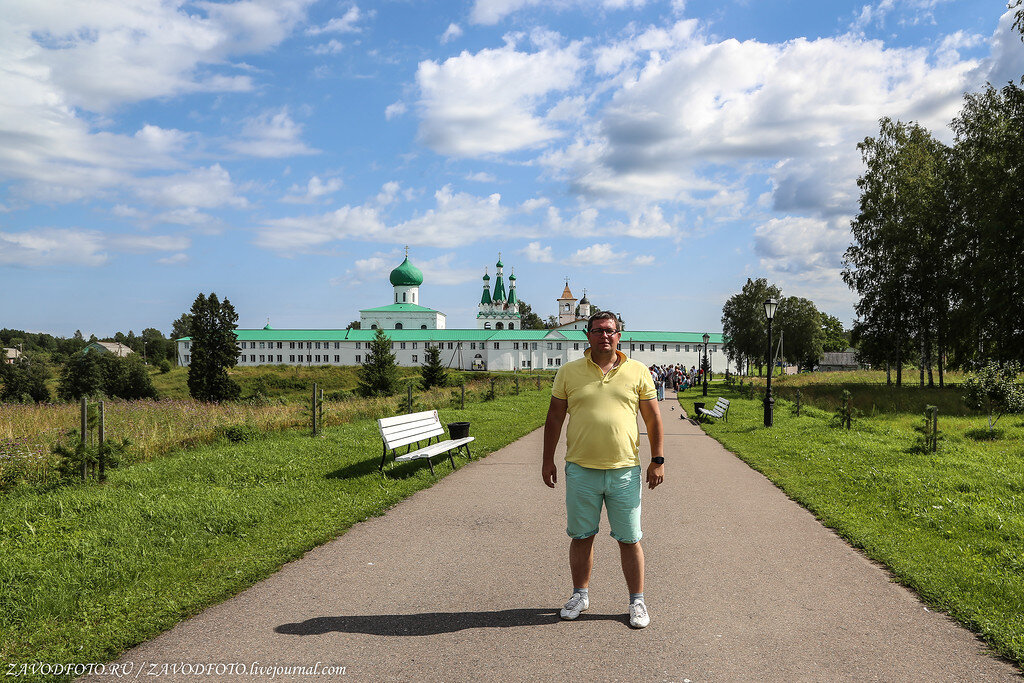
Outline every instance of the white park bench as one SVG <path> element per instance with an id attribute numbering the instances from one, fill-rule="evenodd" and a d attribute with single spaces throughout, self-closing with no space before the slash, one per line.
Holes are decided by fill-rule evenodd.
<path id="1" fill-rule="evenodd" d="M 472 457 L 468 445 L 475 437 L 441 440 L 445 435 L 445 430 L 440 421 L 437 411 L 432 410 L 379 419 L 378 424 L 383 442 L 383 454 L 379 470 L 383 471 L 384 465 L 390 455 L 395 462 L 403 462 L 419 459 L 427 459 L 432 474 L 434 474 L 432 457 L 448 457 L 454 470 L 454 453 L 464 448 L 468 459 Z M 405 453 L 399 452 L 405 447 Z"/>
<path id="2" fill-rule="evenodd" d="M 698 418 L 701 416 L 716 418 L 724 418 L 727 422 L 728 420 L 727 416 L 729 408 L 729 400 L 722 398 L 718 398 L 714 407 L 710 410 L 703 408 L 698 408 Z"/>

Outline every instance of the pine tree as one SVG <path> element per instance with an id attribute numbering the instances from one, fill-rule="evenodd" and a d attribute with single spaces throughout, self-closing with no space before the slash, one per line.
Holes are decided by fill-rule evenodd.
<path id="1" fill-rule="evenodd" d="M 227 369 L 236 366 L 239 351 L 235 333 L 238 317 L 228 298 L 221 302 L 213 292 L 208 298 L 200 292 L 191 309 L 191 356 L 188 378 L 189 391 L 193 398 L 201 401 L 214 402 L 237 399 L 241 388 L 227 375 Z"/>
<path id="2" fill-rule="evenodd" d="M 381 329 L 377 329 L 374 339 L 369 344 L 369 350 L 363 363 L 358 372 L 358 392 L 362 395 L 367 397 L 392 395 L 397 392 L 398 380 L 396 357 L 391 351 L 391 341 Z"/>
<path id="3" fill-rule="evenodd" d="M 421 385 L 424 390 L 430 389 L 432 387 L 442 387 L 447 385 L 448 377 L 441 359 L 441 355 L 439 347 L 435 345 L 433 346 L 428 346 L 425 352 L 425 359 L 426 363 L 421 367 L 421 374 L 422 376 Z"/>

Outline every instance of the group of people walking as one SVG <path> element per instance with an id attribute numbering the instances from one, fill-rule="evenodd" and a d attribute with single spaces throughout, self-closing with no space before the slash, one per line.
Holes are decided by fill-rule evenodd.
<path id="1" fill-rule="evenodd" d="M 676 392 L 683 391 L 689 387 L 698 385 L 703 382 L 703 370 L 692 365 L 688 371 L 685 366 L 675 365 L 656 365 L 649 366 L 649 368 L 657 390 L 657 396 L 659 401 L 664 399 L 664 390 L 669 388 Z"/>

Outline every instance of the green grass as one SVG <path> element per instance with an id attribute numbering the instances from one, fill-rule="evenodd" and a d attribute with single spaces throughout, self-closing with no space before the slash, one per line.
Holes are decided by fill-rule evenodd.
<path id="1" fill-rule="evenodd" d="M 938 406 L 941 415 L 967 416 L 972 412 L 964 405 L 961 385 L 966 375 L 946 373 L 946 386 L 939 389 L 935 375 L 936 387 L 919 387 L 918 382 L 918 373 L 905 370 L 903 386 L 887 386 L 885 371 L 861 371 L 803 373 L 795 375 L 774 376 L 772 382 L 774 396 L 794 401 L 799 389 L 802 403 L 813 405 L 826 410 L 833 410 L 840 404 L 843 389 L 850 391 L 853 406 L 864 413 L 879 413 L 923 412 L 926 405 Z M 744 378 L 745 383 L 750 382 L 763 391 L 765 377 Z"/>
<path id="2" fill-rule="evenodd" d="M 435 482 L 424 461 L 400 464 L 384 478 L 378 473 L 380 438 L 374 420 L 361 420 L 326 430 L 320 439 L 296 431 L 269 434 L 246 444 L 215 443 L 112 472 L 108 484 L 65 488 L 45 493 L 21 492 L 0 502 L 0 662 L 105 662 L 195 613 L 238 592 L 274 572 L 282 564 L 339 535 L 356 522 L 380 514 L 408 495 Z M 441 412 L 443 421 L 470 421 L 474 456 L 484 456 L 543 424 L 550 392 L 535 391 Z M 435 466 L 440 477 L 451 470 L 443 463 Z"/>
<path id="3" fill-rule="evenodd" d="M 732 399 L 728 420 L 706 425 L 705 430 L 855 546 L 890 569 L 897 580 L 916 591 L 928 605 L 944 611 L 982 636 L 994 649 L 1021 665 L 1024 659 L 1024 427 L 1021 416 L 1007 416 L 999 440 L 984 440 L 984 418 L 939 416 L 940 442 L 938 453 L 923 452 L 915 426 L 923 423 L 923 415 L 898 413 L 856 417 L 849 431 L 834 426 L 831 413 L 811 407 L 794 417 L 790 401 L 777 401 L 774 428 L 764 429 L 762 401 L 741 398 L 739 392 L 718 385 L 709 392 L 709 402 L 719 395 Z M 695 397 L 690 393 L 683 404 L 689 410 Z"/>
<path id="4" fill-rule="evenodd" d="M 229 370 L 229 375 L 241 387 L 241 399 L 249 398 L 258 394 L 271 399 L 281 399 L 289 403 L 304 403 L 309 401 L 314 381 L 329 395 L 337 391 L 352 392 L 358 385 L 358 366 L 312 366 L 263 365 L 252 367 L 237 367 Z M 166 373 L 161 373 L 154 368 L 151 372 L 151 380 L 161 399 L 190 399 L 187 383 L 188 367 L 177 367 Z M 455 386 L 464 379 L 469 385 L 495 377 L 508 386 L 513 380 L 510 372 L 479 372 L 448 370 L 449 384 Z M 397 371 L 403 389 L 408 381 L 417 381 L 421 378 L 420 367 L 399 367 Z M 518 373 L 521 382 L 529 381 L 539 375 L 544 383 L 549 385 L 554 374 L 545 370 L 528 373 Z"/>

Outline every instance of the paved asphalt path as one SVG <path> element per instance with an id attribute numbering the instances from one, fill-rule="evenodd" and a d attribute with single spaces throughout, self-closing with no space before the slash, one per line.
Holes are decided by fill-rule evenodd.
<path id="1" fill-rule="evenodd" d="M 891 582 L 887 573 L 848 545 L 682 415 L 671 395 L 661 405 L 666 431 L 666 482 L 643 496 L 644 547 L 647 560 L 646 596 L 653 623 L 644 631 L 628 628 L 627 595 L 615 541 L 608 536 L 605 519 L 595 549 L 590 609 L 574 622 L 559 621 L 557 609 L 570 595 L 562 472 L 556 490 L 545 488 L 540 478 L 541 429 L 410 497 L 383 516 L 362 523 L 227 602 L 217 605 L 125 654 L 120 661 L 145 666 L 212 662 L 267 666 L 345 666 L 346 678 L 365 680 L 423 680 L 876 681 L 1021 681 L 1017 668 L 987 653 L 982 642 L 946 617 L 928 610 L 911 592 Z M 274 680 L 325 680 L 325 676 L 278 674 Z M 198 680 L 193 676 L 163 676 L 170 680 Z M 268 680 L 268 675 L 229 678 Z"/>

